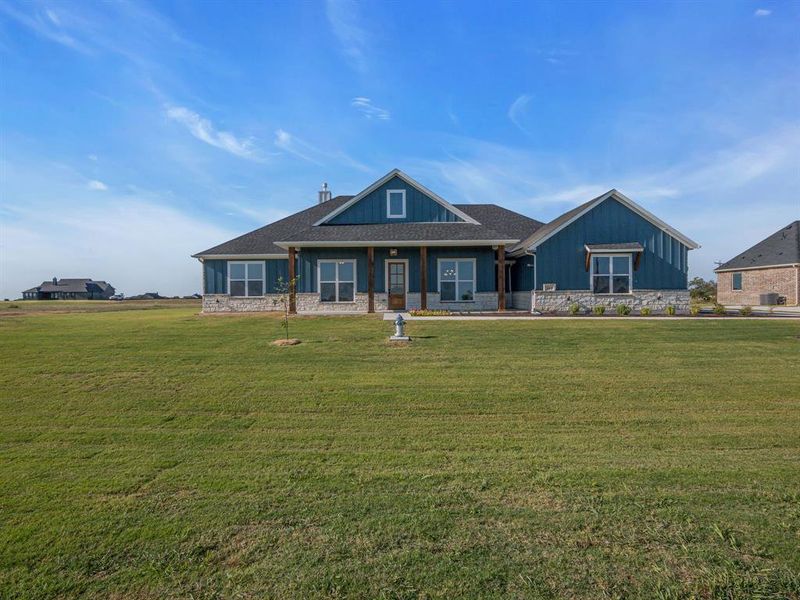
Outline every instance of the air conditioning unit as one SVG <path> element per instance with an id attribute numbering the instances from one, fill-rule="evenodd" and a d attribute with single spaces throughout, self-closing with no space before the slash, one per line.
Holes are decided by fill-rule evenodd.
<path id="1" fill-rule="evenodd" d="M 543 291 L 548 292 L 552 292 L 556 291 L 556 283 L 544 283 L 543 286 Z"/>

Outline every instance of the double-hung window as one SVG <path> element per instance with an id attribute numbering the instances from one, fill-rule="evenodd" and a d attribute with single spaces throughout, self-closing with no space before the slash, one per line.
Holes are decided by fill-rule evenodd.
<path id="1" fill-rule="evenodd" d="M 742 272 L 736 272 L 732 274 L 732 291 L 742 291 Z"/>
<path id="2" fill-rule="evenodd" d="M 592 291 L 597 294 L 607 294 L 611 293 L 618 294 L 631 293 L 631 255 L 594 255 L 592 259 Z"/>
<path id="3" fill-rule="evenodd" d="M 318 275 L 320 298 L 320 302 L 353 302 L 356 285 L 356 260 L 319 260 L 318 265 Z"/>
<path id="4" fill-rule="evenodd" d="M 475 259 L 440 259 L 438 265 L 440 302 L 473 301 L 475 289 Z"/>
<path id="5" fill-rule="evenodd" d="M 264 262 L 230 262 L 228 266 L 229 270 L 229 295 L 234 296 L 251 297 L 264 295 Z"/>
<path id="6" fill-rule="evenodd" d="M 406 218 L 406 190 L 387 190 L 387 218 Z"/>

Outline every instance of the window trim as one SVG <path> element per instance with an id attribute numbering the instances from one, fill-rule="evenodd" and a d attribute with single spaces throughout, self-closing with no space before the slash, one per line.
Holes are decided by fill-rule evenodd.
<path id="1" fill-rule="evenodd" d="M 317 259 L 317 293 L 320 304 L 352 304 L 356 301 L 357 289 L 357 259 L 334 258 L 330 259 Z M 339 300 L 339 283 L 350 283 L 350 280 L 339 280 L 339 274 L 338 263 L 347 262 L 352 263 L 353 267 L 353 300 Z M 321 285 L 323 282 L 321 279 L 321 265 L 324 263 L 333 263 L 335 266 L 335 281 L 326 280 L 324 283 L 334 283 L 336 300 L 334 301 L 323 301 L 321 298 Z"/>
<path id="2" fill-rule="evenodd" d="M 632 294 L 634 290 L 633 285 L 633 265 L 632 254 L 628 253 L 601 253 L 597 254 L 592 254 L 590 262 L 590 291 L 594 294 L 607 296 L 616 295 L 628 295 Z M 609 279 L 609 293 L 594 292 L 594 258 L 607 257 L 608 256 L 610 264 L 610 272 L 607 276 Z M 626 257 L 628 261 L 629 292 L 613 293 L 613 275 L 621 275 L 624 273 L 615 273 L 613 269 L 613 257 Z M 598 276 L 606 276 L 599 273 Z"/>
<path id="3" fill-rule="evenodd" d="M 477 292 L 477 258 L 439 257 L 437 260 L 437 291 L 440 303 L 474 303 Z M 457 298 L 453 300 L 442 300 L 441 295 L 441 284 L 442 284 L 440 263 L 443 261 L 458 262 L 472 262 L 473 267 L 472 271 L 473 275 L 472 278 L 473 300 L 460 300 Z M 458 272 L 458 267 L 456 267 L 456 279 L 454 280 L 456 284 L 456 293 L 458 289 L 458 283 L 464 281 L 469 281 L 465 279 L 459 279 Z"/>
<path id="4" fill-rule="evenodd" d="M 406 189 L 386 189 L 386 195 L 387 217 L 389 219 L 402 218 L 406 218 Z M 400 193 L 402 196 L 402 214 L 392 214 L 391 209 L 391 195 L 394 193 Z"/>
<path id="5" fill-rule="evenodd" d="M 227 261 L 227 286 L 228 296 L 239 298 L 261 298 L 266 296 L 266 265 L 265 261 L 254 261 Z M 262 295 L 248 295 L 248 281 L 257 281 L 257 279 L 248 279 L 247 274 L 247 264 L 260 264 L 262 268 L 262 275 L 261 279 L 262 287 Z M 245 285 L 245 296 L 233 296 L 231 293 L 231 281 L 244 281 Z M 230 266 L 233 264 L 241 264 L 245 265 L 245 279 L 235 278 L 231 278 L 231 271 Z"/>
<path id="6" fill-rule="evenodd" d="M 735 292 L 739 292 L 743 291 L 743 276 L 741 271 L 736 271 L 731 273 L 731 291 Z M 737 289 L 735 286 L 735 279 L 736 275 L 739 275 L 739 286 Z"/>

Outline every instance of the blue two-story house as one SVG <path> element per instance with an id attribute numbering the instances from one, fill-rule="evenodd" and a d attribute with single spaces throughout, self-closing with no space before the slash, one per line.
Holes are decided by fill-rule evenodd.
<path id="1" fill-rule="evenodd" d="M 564 311 L 574 302 L 587 309 L 600 304 L 611 307 L 621 304 L 663 310 L 670 304 L 680 311 L 688 308 L 689 298 L 687 290 L 688 252 L 698 245 L 614 189 L 545 224 L 494 204 L 452 204 L 396 168 L 356 195 L 333 197 L 324 185 L 317 204 L 271 224 L 194 255 L 203 264 L 203 312 L 226 312 L 280 310 L 279 281 L 297 281 L 289 297 L 292 312 L 368 312 L 422 308 L 462 311 Z"/>

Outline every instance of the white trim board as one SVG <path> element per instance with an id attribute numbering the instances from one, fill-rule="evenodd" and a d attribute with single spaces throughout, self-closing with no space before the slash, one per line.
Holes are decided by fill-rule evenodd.
<path id="1" fill-rule="evenodd" d="M 454 206 L 450 203 L 430 190 L 398 169 L 394 169 L 355 196 L 313 224 L 313 226 L 322 225 L 341 213 L 389 181 L 395 176 L 399 178 L 409 185 L 415 188 L 461 218 L 467 223 L 480 224 L 479 222 Z"/>
<path id="2" fill-rule="evenodd" d="M 376 247 L 416 247 L 420 246 L 437 247 L 470 246 L 486 246 L 509 245 L 518 242 L 519 240 L 404 240 L 397 241 L 375 240 L 373 241 L 285 241 L 273 242 L 278 246 L 282 248 L 297 247 L 367 247 L 371 246 Z"/>
<path id="3" fill-rule="evenodd" d="M 513 255 L 522 250 L 529 250 L 534 251 L 540 245 L 553 236 L 585 215 L 590 211 L 606 200 L 613 198 L 654 225 L 662 231 L 679 240 L 690 249 L 696 249 L 702 247 L 697 243 L 670 226 L 623 194 L 615 189 L 612 189 L 592 201 L 582 210 L 554 229 L 544 234 L 540 234 L 542 227 L 521 243 L 521 247 L 514 251 Z"/>

